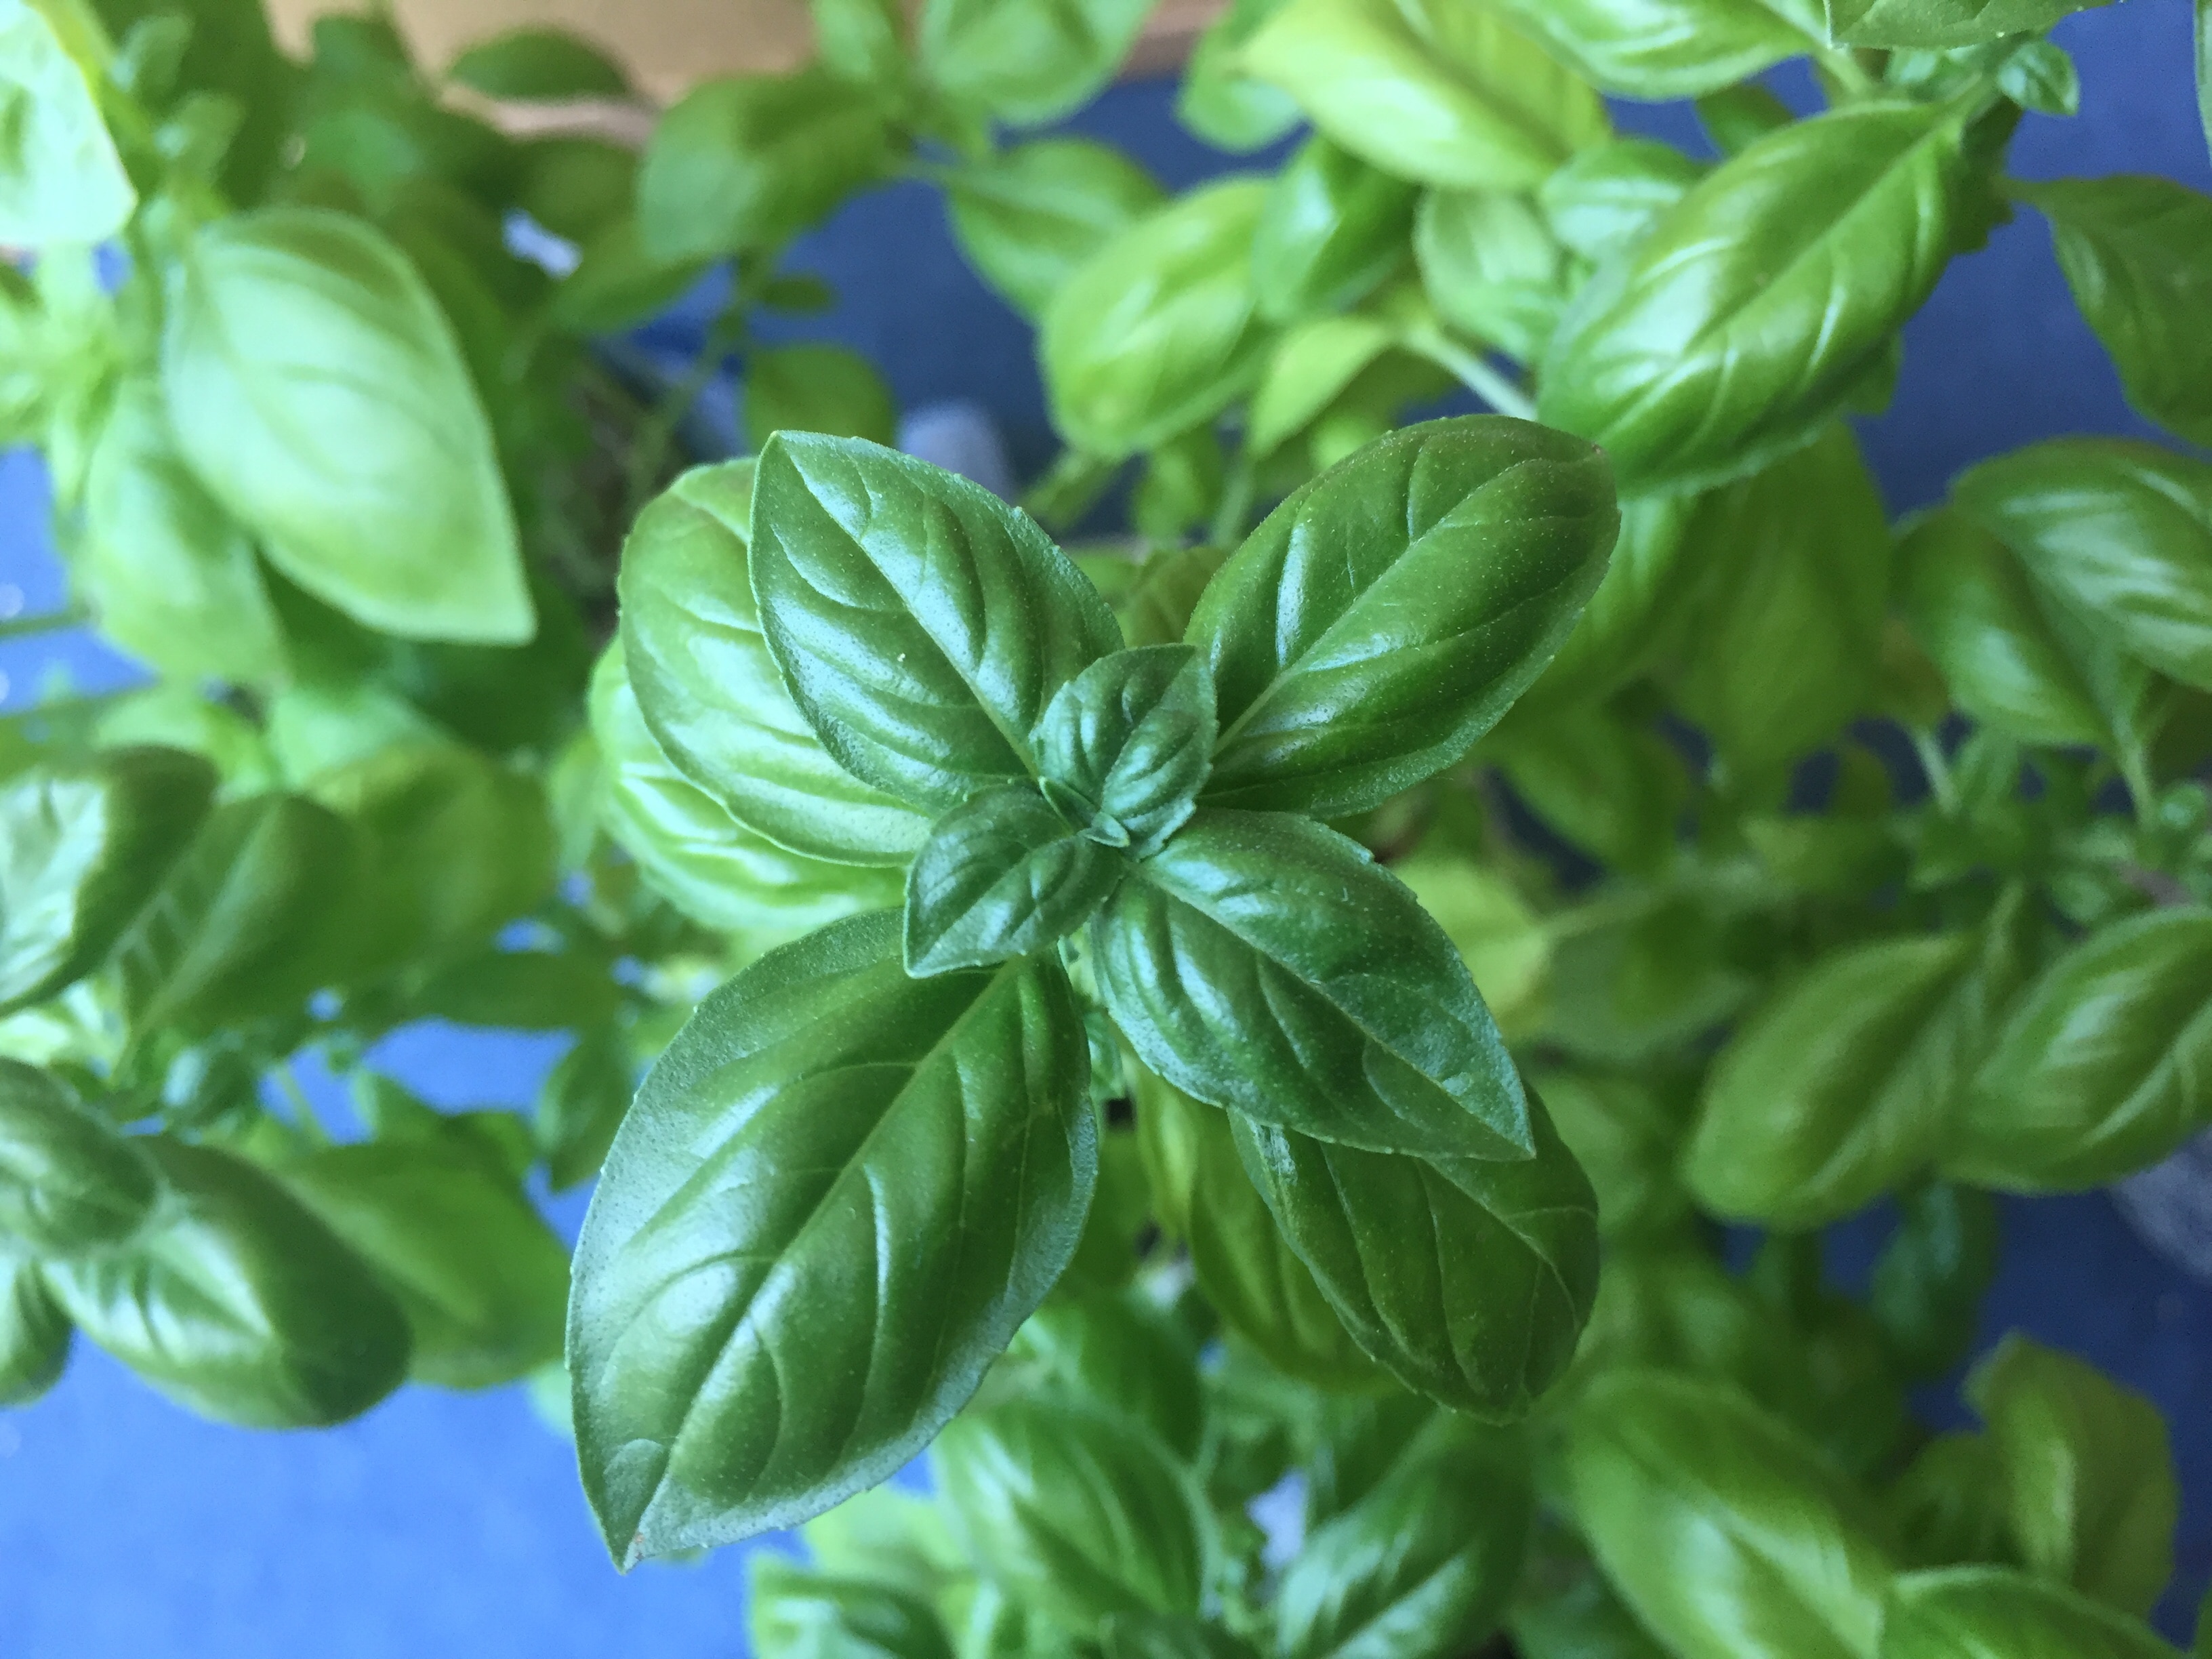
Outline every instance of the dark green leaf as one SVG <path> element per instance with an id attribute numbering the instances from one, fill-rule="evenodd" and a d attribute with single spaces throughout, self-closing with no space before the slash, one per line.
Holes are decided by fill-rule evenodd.
<path id="1" fill-rule="evenodd" d="M 1819 0 L 1505 0 L 1505 13 L 1548 46 L 1569 66 L 1609 93 L 1645 100 L 1695 97 L 1747 78 L 1787 58 L 1805 54 L 1826 41 Z"/>
<path id="2" fill-rule="evenodd" d="M 1367 1148 L 1516 1158 L 1533 1146 L 1527 1105 L 1516 1070 L 1457 951 L 1408 890 L 1355 843 L 1301 817 L 1201 811 L 1157 856 L 1133 866 L 1092 928 L 1095 971 L 1109 1012 L 1145 1063 L 1187 1093 L 1268 1123 Z"/>
<path id="3" fill-rule="evenodd" d="M 1016 125 L 1037 125 L 1069 113 L 1102 90 L 1124 61 L 1154 0 L 924 0 L 916 29 L 917 54 L 925 74 L 943 94 L 957 102 Z"/>
<path id="4" fill-rule="evenodd" d="M 1360 1151 L 1231 1116 L 1243 1164 L 1285 1237 L 1359 1346 L 1413 1389 L 1489 1421 L 1522 1417 L 1567 1366 L 1589 1311 L 1597 1279 L 1596 1207 L 1588 1182 L 1539 1109 L 1532 1115 L 1539 1144 L 1534 1157 L 1513 1162 L 1460 1158 L 1428 1159 Z"/>
<path id="5" fill-rule="evenodd" d="M 672 263 L 777 246 L 825 218 L 844 199 L 883 175 L 894 161 L 885 109 L 875 94 L 816 65 L 786 75 L 715 78 L 699 82 L 663 116 L 647 148 L 637 183 L 641 247 L 656 260 Z"/>
<path id="6" fill-rule="evenodd" d="M 940 818 L 908 873 L 903 930 L 904 957 L 908 973 L 921 976 L 985 966 L 1042 949 L 1081 926 L 1097 909 L 1122 875 L 1122 860 L 1055 808 L 1031 785 L 1012 785 L 983 791 Z"/>
<path id="7" fill-rule="evenodd" d="M 1755 82 L 1722 88 L 1695 100 L 1700 124 L 1723 155 L 1735 155 L 1770 135 L 1790 125 L 1796 117 L 1774 90 Z"/>
<path id="8" fill-rule="evenodd" d="M 1417 192 L 1413 185 L 1366 165 L 1322 136 L 1310 137 L 1275 176 L 1254 234 L 1252 251 L 1255 289 L 1262 314 L 1277 322 L 1340 308 L 1363 298 L 1405 261 Z"/>
<path id="9" fill-rule="evenodd" d="M 1916 1566 L 1942 1566 L 1966 1562 L 2009 1562 L 2014 1555 L 2007 1538 L 2003 1468 L 1996 1445 L 1987 1434 L 1954 1431 L 1934 1437 L 1916 1456 L 1883 1496 L 1905 1562 Z"/>
<path id="10" fill-rule="evenodd" d="M 1632 1369 L 1600 1378 L 1576 1404 L 1566 1455 L 1575 1516 L 1607 1577 L 1643 1624 L 1682 1659 L 1874 1659 L 1881 1626 L 1883 1597 L 1893 1571 L 1876 1518 L 1859 1494 L 1810 1446 L 1729 1385 Z"/>
<path id="11" fill-rule="evenodd" d="M 1899 326 L 1921 306 L 1967 228 L 1977 186 L 1960 113 L 1942 107 L 1883 106 L 1848 107 L 1787 128 L 1723 163 L 1662 215 L 1650 234 L 1606 264 L 1572 306 L 1547 356 L 1540 382 L 1540 418 L 1601 444 L 1628 487 L 1713 481 L 1749 471 L 1809 439 L 1835 412 Z"/>
<path id="12" fill-rule="evenodd" d="M 99 1115 L 80 1104 L 67 1085 L 52 1074 L 13 1060 L 0 1059 L 0 1235 L 41 1254 L 70 1254 L 125 1242 L 145 1223 L 160 1194 L 155 1168 L 135 1139 L 120 1134 Z"/>
<path id="13" fill-rule="evenodd" d="M 1540 1025 L 1551 954 L 1550 941 L 1526 901 L 1510 879 L 1467 855 L 1445 850 L 1432 840 L 1413 855 L 1395 860 L 1390 868 L 1442 927 L 1462 957 L 1508 1042 L 1532 1036 Z"/>
<path id="14" fill-rule="evenodd" d="M 1192 1460 L 1199 1455 L 1202 1418 L 1197 1352 L 1187 1333 L 1142 1288 L 1066 1296 L 1064 1287 L 1023 1327 L 1011 1353 L 1045 1380 L 1079 1393 L 1097 1409 L 1123 1414 L 1149 1431 L 1179 1457 Z"/>
<path id="15" fill-rule="evenodd" d="M 1939 1181 L 1924 1184 L 1899 1197 L 1899 1225 L 1875 1262 L 1868 1304 L 1900 1358 L 1917 1378 L 1939 1378 L 1963 1359 L 1973 1340 L 1976 1314 L 1996 1271 L 2000 1243 L 1999 1212 L 1988 1193 Z"/>
<path id="16" fill-rule="evenodd" d="M 1608 1238 L 1665 1235 L 1676 1230 L 1691 1208 L 1675 1165 L 1694 1098 L 1690 1091 L 1668 1080 L 1588 1072 L 1540 1072 L 1530 1079 L 1530 1087 L 1541 1099 L 1567 1148 L 1587 1174 L 1595 1194 L 1601 1231 Z"/>
<path id="17" fill-rule="evenodd" d="M 525 1030 L 566 1030 L 611 1019 L 622 999 L 609 956 L 588 948 L 565 951 L 507 950 L 494 947 L 465 957 L 429 975 L 413 988 L 410 1003 L 419 1014 L 465 1026 Z"/>
<path id="18" fill-rule="evenodd" d="M 1607 137 L 1607 122 L 1596 94 L 1491 9 L 1423 0 L 1401 7 L 1389 0 L 1290 0 L 1248 42 L 1241 58 L 1249 73 L 1290 91 L 1322 132 L 1388 173 L 1443 187 L 1531 190 L 1577 149 Z"/>
<path id="19" fill-rule="evenodd" d="M 937 1613 L 925 1598 L 902 1587 L 805 1570 L 783 1557 L 762 1552 L 749 1560 L 748 1619 L 752 1652 L 763 1659 L 952 1659 L 953 1650 Z"/>
<path id="20" fill-rule="evenodd" d="M 555 101 L 592 98 L 623 98 L 629 91 L 626 76 L 604 51 L 571 33 L 544 27 L 514 27 L 467 49 L 454 60 L 447 72 L 448 79 L 495 99 L 527 101 Z"/>
<path id="21" fill-rule="evenodd" d="M 1828 27 L 1833 40 L 1855 46 L 1927 48 L 1970 47 L 2012 34 L 2045 30 L 2075 12 L 2105 3 L 2106 0 L 1826 0 Z"/>
<path id="22" fill-rule="evenodd" d="M 2025 1565 L 2135 1616 L 2147 1616 L 2172 1575 L 2179 1492 L 2166 1425 L 2153 1401 L 2107 1378 L 2088 1364 L 2014 1334 L 1978 1365 L 1966 1384 L 1966 1396 L 1984 1419 L 2003 1464 L 2010 1540 Z"/>
<path id="23" fill-rule="evenodd" d="M 365 1267 L 322 1223 L 258 1169 L 221 1152 L 150 1136 L 142 1143 L 154 1157 L 170 1195 L 158 1224 L 121 1249 L 44 1263 L 43 1274 L 59 1304 L 82 1333 L 177 1403 L 220 1421 L 261 1428 L 320 1426 L 365 1412 L 401 1382 L 409 1359 L 409 1328 L 399 1307 Z"/>
<path id="24" fill-rule="evenodd" d="M 2145 1627 L 2066 1589 L 2004 1567 L 1963 1567 L 1907 1575 L 1898 1579 L 1889 1596 L 1880 1659 L 2176 1659 L 2175 1651 Z"/>
<path id="25" fill-rule="evenodd" d="M 2212 912 L 2178 907 L 2112 923 L 2081 941 L 2046 970 L 2021 996 L 1950 1125 L 1942 1170 L 1952 1177 L 2008 1191 L 2082 1190 L 2166 1157 L 2211 1118 L 2212 1115 Z"/>
<path id="26" fill-rule="evenodd" d="M 1252 1659 L 1253 1649 L 1227 1631 L 1194 1618 L 1146 1613 L 1123 1613 L 1112 1615 L 1103 1623 L 1100 1632 L 1103 1659 Z"/>
<path id="27" fill-rule="evenodd" d="M 932 1455 L 936 1474 L 971 1551 L 988 1577 L 1010 1595 L 1079 1632 L 1117 1612 L 1197 1613 L 1215 1550 L 1212 1523 L 1188 1477 L 1151 1433 L 1106 1411 L 1018 1398 L 959 1418 L 944 1432 Z"/>
<path id="28" fill-rule="evenodd" d="M 1415 247 L 1425 289 L 1440 317 L 1455 328 L 1524 362 L 1540 358 L 1566 301 L 1563 250 L 1529 197 L 1492 191 L 1432 191 L 1423 198 L 1415 234 Z"/>
<path id="29" fill-rule="evenodd" d="M 538 1096 L 533 1120 L 536 1139 L 554 1191 L 563 1191 L 597 1174 L 632 1099 L 636 1085 L 636 1066 L 629 1045 L 618 1030 L 609 1027 L 585 1032 L 549 1073 Z"/>
<path id="30" fill-rule="evenodd" d="M 1601 576 L 1619 524 L 1605 456 L 1566 436 L 1498 416 L 1474 416 L 1424 424 L 1393 434 L 1309 483 L 1273 512 L 1217 574 L 1194 616 L 1188 636 L 1212 666 L 1222 730 L 1206 799 L 1218 805 L 1298 810 L 1328 817 L 1365 810 L 1457 760 L 1532 681 L 1564 639 Z"/>
<path id="31" fill-rule="evenodd" d="M 1102 599 L 1032 520 L 979 486 L 920 461 L 857 441 L 783 434 L 770 444 L 757 466 L 752 520 L 751 576 L 769 647 L 799 707 L 830 753 L 855 775 L 918 806 L 942 811 L 991 784 L 1035 776 L 1030 733 L 1051 698 L 1085 665 L 1119 646 L 1119 629 Z"/>
<path id="32" fill-rule="evenodd" d="M 1559 241 L 1584 258 L 1601 259 L 1636 241 L 1705 174 L 1705 167 L 1670 146 L 1650 139 L 1619 138 L 1583 151 L 1546 179 L 1537 198 Z"/>
<path id="33" fill-rule="evenodd" d="M 1698 496 L 1679 495 L 1630 496 L 1622 500 L 1620 533 L 1604 576 L 1554 658 L 1517 705 L 1532 713 L 1607 696 L 1652 666 L 1679 641 L 1687 614 L 1702 597 L 1710 552 L 1718 551 L 1692 533 L 1698 522 Z"/>
<path id="34" fill-rule="evenodd" d="M 842 921 L 769 956 L 707 1000 L 649 1075 L 610 1153 L 576 1255 L 569 1350 L 584 1483 L 618 1561 L 722 1541 L 803 1520 L 894 1472 L 950 1419 L 1057 1277 L 1075 1248 L 1091 1194 L 1096 1154 L 1083 1027 L 1066 977 L 1048 959 L 915 981 L 903 973 L 894 913 Z"/>
<path id="35" fill-rule="evenodd" d="M 890 390 L 867 360 L 845 348 L 824 343 L 800 343 L 755 349 L 747 358 L 744 408 L 748 442 L 757 450 L 778 430 L 793 430 L 864 439 L 886 446 L 896 441 L 897 410 Z"/>
<path id="36" fill-rule="evenodd" d="M 301 587 L 370 627 L 400 636 L 510 644 L 530 639 L 536 626 L 511 510 L 487 422 L 449 325 L 411 264 L 365 222 L 322 210 L 283 208 L 217 219 L 196 234 L 171 290 L 161 349 L 162 381 L 174 434 L 192 469 L 223 507 L 256 532 L 269 557 Z"/>
<path id="37" fill-rule="evenodd" d="M 836 861 L 904 866 L 927 833 L 928 819 L 855 778 L 831 757 L 797 708 L 769 652 L 755 599 L 749 556 L 754 464 L 742 460 L 687 472 L 641 515 L 624 547 L 620 581 L 623 648 L 639 705 L 660 745 L 690 778 L 748 828 L 796 852 Z M 610 754 L 629 748 L 601 733 Z"/>
<path id="38" fill-rule="evenodd" d="M 0 1012 L 42 1000 L 92 970 L 153 894 L 204 818 L 216 781 L 213 768 L 198 757 L 156 747 L 106 750 L 85 761 L 25 771 L 0 786 Z"/>
<path id="39" fill-rule="evenodd" d="M 43 1395 L 60 1376 L 68 1361 L 73 1327 L 52 1298 L 33 1261 L 22 1255 L 0 1254 L 0 1408 L 26 1405 Z"/>
<path id="40" fill-rule="evenodd" d="M 0 244 L 35 248 L 57 244 L 88 245 L 104 241 L 124 228 L 137 205 L 137 195 L 106 127 L 84 70 L 70 58 L 40 7 L 9 0 L 0 7 Z"/>
<path id="41" fill-rule="evenodd" d="M 1126 848 L 1130 858 L 1149 858 L 1188 819 L 1208 774 L 1216 732 L 1212 680 L 1195 649 L 1176 643 L 1131 647 L 1099 659 L 1061 688 L 1045 711 L 1033 738 L 1048 793 L 1075 813 L 1068 821 L 1103 846 Z"/>
<path id="42" fill-rule="evenodd" d="M 1146 559 L 1127 593 L 1116 602 L 1125 638 L 1132 647 L 1178 643 L 1182 640 L 1200 594 L 1231 550 L 1202 543 L 1193 546 L 1159 549 Z"/>
<path id="43" fill-rule="evenodd" d="M 985 278 L 1024 314 L 1036 318 L 1069 276 L 1112 237 L 1164 203 L 1164 192 L 1150 173 L 1121 152 L 1086 138 L 1056 137 L 1024 143 L 954 170 L 945 180 L 948 216 L 963 253 Z"/>
<path id="44" fill-rule="evenodd" d="M 191 23 L 177 69 L 178 85 L 230 100 L 239 122 L 222 154 L 219 181 L 235 201 L 244 205 L 259 202 L 281 163 L 283 143 L 294 130 L 297 104 L 295 69 L 272 37 L 269 15 L 259 0 L 192 0 L 182 8 L 173 0 L 97 0 L 94 9 L 119 41 L 143 22 L 185 11 Z"/>
<path id="45" fill-rule="evenodd" d="M 1260 370 L 1267 331 L 1258 314 L 1250 247 L 1267 198 L 1267 187 L 1254 179 L 1236 179 L 1204 187 L 1133 222 L 1106 240 L 1061 283 L 1042 315 L 1038 350 L 1054 425 L 1074 448 L 1088 455 L 1115 460 L 1172 438 L 1212 417 L 1250 389 Z"/>
<path id="46" fill-rule="evenodd" d="M 1518 1577 L 1534 1514 L 1528 1449 L 1517 1434 L 1474 1431 L 1445 1420 L 1405 1450 L 1396 1467 L 1379 1485 L 1314 1531 L 1283 1574 L 1276 1608 L 1276 1650 L 1289 1659 L 1457 1659 L 1478 1649 L 1497 1625 Z"/>

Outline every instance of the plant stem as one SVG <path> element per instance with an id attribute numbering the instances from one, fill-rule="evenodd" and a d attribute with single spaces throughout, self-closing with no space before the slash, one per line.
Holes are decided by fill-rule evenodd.
<path id="1" fill-rule="evenodd" d="M 88 620 L 85 611 L 75 606 L 67 606 L 57 611 L 0 620 L 0 641 L 27 637 L 81 625 Z"/>
<path id="2" fill-rule="evenodd" d="M 1932 731 L 1915 726 L 1909 730 L 1917 757 L 1928 781 L 1930 791 L 1939 808 L 1948 816 L 1954 812 L 1957 805 L 1957 795 L 1948 761 Z"/>
<path id="3" fill-rule="evenodd" d="M 1256 485 L 1255 463 L 1249 445 L 1240 445 L 1224 482 L 1222 496 L 1209 529 L 1209 539 L 1214 546 L 1231 547 L 1243 540 L 1250 514 Z"/>
<path id="4" fill-rule="evenodd" d="M 1468 351 L 1438 331 L 1426 329 L 1407 337 L 1404 343 L 1449 371 L 1498 412 L 1525 420 L 1534 420 L 1536 411 L 1534 399 L 1529 394 L 1476 353 Z"/>

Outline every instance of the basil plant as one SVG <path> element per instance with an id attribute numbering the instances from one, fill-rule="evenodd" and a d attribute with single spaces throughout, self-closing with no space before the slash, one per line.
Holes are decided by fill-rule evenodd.
<path id="1" fill-rule="evenodd" d="M 119 693 L 52 692 L 0 723 L 0 1401 L 38 1397 L 82 1335 L 191 1411 L 258 1427 L 340 1422 L 410 1381 L 467 1389 L 528 1379 L 574 1432 L 585 1494 L 619 1565 L 797 1527 L 805 1553 L 754 1557 L 751 1641 L 763 1659 L 2133 1659 L 2172 1652 L 2144 1621 L 2172 1577 L 2179 1491 L 2158 1411 L 2079 1358 L 2010 1335 L 1965 1376 L 1976 1430 L 1930 1435 L 1907 1401 L 1966 1360 L 2000 1246 L 1995 1196 L 2088 1190 L 2166 1157 L 2212 1119 L 2212 465 L 2179 444 L 2069 437 L 1980 461 L 1935 509 L 1892 521 L 1854 435 L 1890 399 L 1903 329 L 1956 256 L 2033 212 L 2140 413 L 2185 444 L 2212 444 L 2212 200 L 2157 178 L 2018 182 L 2003 160 L 2022 110 L 2070 114 L 2079 92 L 2043 0 L 1233 0 L 1193 55 L 1178 112 L 1216 146 L 1283 160 L 1176 197 L 1109 145 L 1048 132 L 1107 83 L 1145 21 L 1146 0 L 815 0 L 815 62 L 696 86 L 631 149 L 479 118 L 487 101 L 648 108 L 604 56 L 557 32 L 510 33 L 426 70 L 380 15 L 322 18 L 305 63 L 279 51 L 252 0 L 0 0 L 0 434 L 43 451 L 70 603 L 8 634 L 88 622 L 149 672 Z M 785 256 L 843 202 L 899 179 L 928 182 L 979 276 L 1030 319 L 1062 453 L 1021 507 L 893 448 L 896 401 L 863 358 L 774 327 L 835 297 Z M 380 1069 L 389 1033 L 427 1019 L 572 1037 L 529 1109 L 435 1110 Z M 665 365 L 621 335 L 720 270 L 697 360 Z M 1892 1218 L 1869 1283 L 1847 1293 L 1823 1273 L 1821 1230 L 1881 1200 Z M 1694 100 L 1717 160 L 1614 131 L 1612 100 Z M 1801 119 L 1756 77 L 1803 58 L 1824 106 Z M 306 1066 L 345 1079 L 357 1122 L 326 1122 L 299 1081 Z M 573 1258 L 539 1205 L 597 1176 Z M 738 376 L 744 419 L 720 442 L 702 395 Z M 1110 501 L 1133 533 L 1060 544 Z"/>

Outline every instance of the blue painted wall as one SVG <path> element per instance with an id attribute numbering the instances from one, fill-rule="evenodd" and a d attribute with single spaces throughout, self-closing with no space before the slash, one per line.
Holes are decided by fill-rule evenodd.
<path id="1" fill-rule="evenodd" d="M 738 1555 L 617 1577 L 594 1540 L 566 1446 L 539 1425 L 515 1389 L 470 1397 L 410 1389 L 352 1425 L 319 1434 L 259 1435 L 206 1425 L 162 1402 L 96 1352 L 82 1351 L 62 1385 L 33 1408 L 0 1416 L 0 1659 L 399 1659 L 467 1653 L 473 1659 L 555 1659 L 618 1652 L 644 1659 L 723 1659 L 744 1652 Z M 1869 449 L 1895 509 L 1933 500 L 1954 470 L 1982 455 L 2060 431 L 2142 431 L 2051 262 L 2046 233 L 2030 216 L 1957 264 L 1911 331 L 1897 407 L 1867 429 Z M 2212 1567 L 2212 1291 L 2191 1284 L 2142 1249 L 2102 1194 L 2008 1205 L 2007 1265 L 1986 1311 L 1984 1338 L 2016 1327 L 2091 1357 L 2156 1398 L 2177 1431 L 2186 1489 L 2182 1583 L 2165 1612 L 2177 1634 Z M 1024 327 L 975 283 L 949 243 L 932 193 L 908 185 L 857 204 L 810 241 L 803 256 L 847 295 L 826 328 L 878 358 L 905 404 L 968 398 L 994 412 L 1024 472 L 1052 451 Z M 2134 0 L 2062 29 L 2084 73 L 2086 115 L 2070 123 L 2030 116 L 2014 151 L 2024 177 L 2155 171 L 2212 188 L 2189 78 L 2188 7 L 2179 0 Z M 526 1099 L 556 1052 L 544 1042 L 423 1030 L 395 1038 L 381 1061 L 441 1105 Z M 1176 185 L 1224 165 L 1173 125 L 1164 87 L 1120 88 L 1079 125 L 1130 149 Z M 21 455 L 0 459 L 0 588 L 19 586 L 32 610 L 58 600 L 35 465 Z M 25 700 L 52 647 L 0 643 L 1 702 Z M 84 641 L 61 648 L 81 686 L 112 684 L 130 669 Z M 1680 111 L 1626 111 L 1625 124 L 1685 141 L 1693 130 Z M 1948 1422 L 1957 1409 L 1937 1399 L 1927 1409 Z"/>

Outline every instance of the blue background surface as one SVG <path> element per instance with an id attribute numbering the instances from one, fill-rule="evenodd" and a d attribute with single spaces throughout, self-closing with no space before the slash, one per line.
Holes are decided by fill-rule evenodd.
<path id="1" fill-rule="evenodd" d="M 655 1659 L 740 1655 L 744 1650 L 739 1553 L 617 1577 L 595 1540 L 565 1443 L 541 1425 L 515 1389 L 467 1396 L 410 1388 L 353 1425 L 321 1433 L 258 1434 L 204 1424 L 163 1401 L 82 1344 L 68 1376 L 45 1401 L 0 1418 L 0 1659 L 383 1659 L 464 1652 L 485 1659 L 625 1654 Z M 1956 264 L 1909 332 L 1897 405 L 1865 431 L 1869 452 L 1896 511 L 1934 500 L 1952 472 L 1979 456 L 2066 430 L 2145 433 L 2057 276 L 2042 223 L 2030 214 Z M 2186 1493 L 2180 1575 L 2162 1620 L 2179 1636 L 2212 1567 L 2212 1290 L 2191 1283 L 2142 1247 L 2104 1194 L 2008 1204 L 2006 1264 L 1984 1313 L 1984 1342 L 2014 1328 L 2087 1356 L 2155 1398 L 2175 1430 Z M 793 333 L 843 338 L 882 363 L 904 404 L 968 398 L 999 419 L 1020 473 L 1032 472 L 1053 450 L 1024 325 L 980 288 L 949 242 L 933 192 L 909 184 L 858 203 L 806 243 L 799 258 L 838 284 L 843 306 Z M 2189 9 L 2183 0 L 2134 0 L 2061 28 L 2083 72 L 2085 115 L 2071 123 L 2029 116 L 2014 148 L 2014 169 L 2027 178 L 2154 171 L 2212 188 L 2190 78 Z M 526 1100 L 558 1051 L 556 1042 L 423 1030 L 394 1037 L 378 1061 L 442 1105 Z M 1127 147 L 1176 185 L 1231 166 L 1174 126 L 1168 86 L 1119 88 L 1075 125 Z M 33 460 L 0 457 L 0 577 L 33 611 L 59 601 L 59 579 L 44 547 L 42 484 Z M 25 702 L 55 642 L 0 643 L 0 702 Z M 59 644 L 79 687 L 95 690 L 132 672 L 87 641 Z M 1630 108 L 1622 125 L 1694 144 L 1686 112 Z M 1879 1221 L 1840 1229 L 1834 1256 L 1839 1277 L 1863 1263 Z M 1923 1406 L 1940 1426 L 1965 1420 L 1961 1408 L 1938 1390 Z M 680 343 L 692 323 L 679 316 L 657 331 L 663 343 Z M 573 1228 L 580 1206 L 564 1200 L 556 1218 Z"/>

